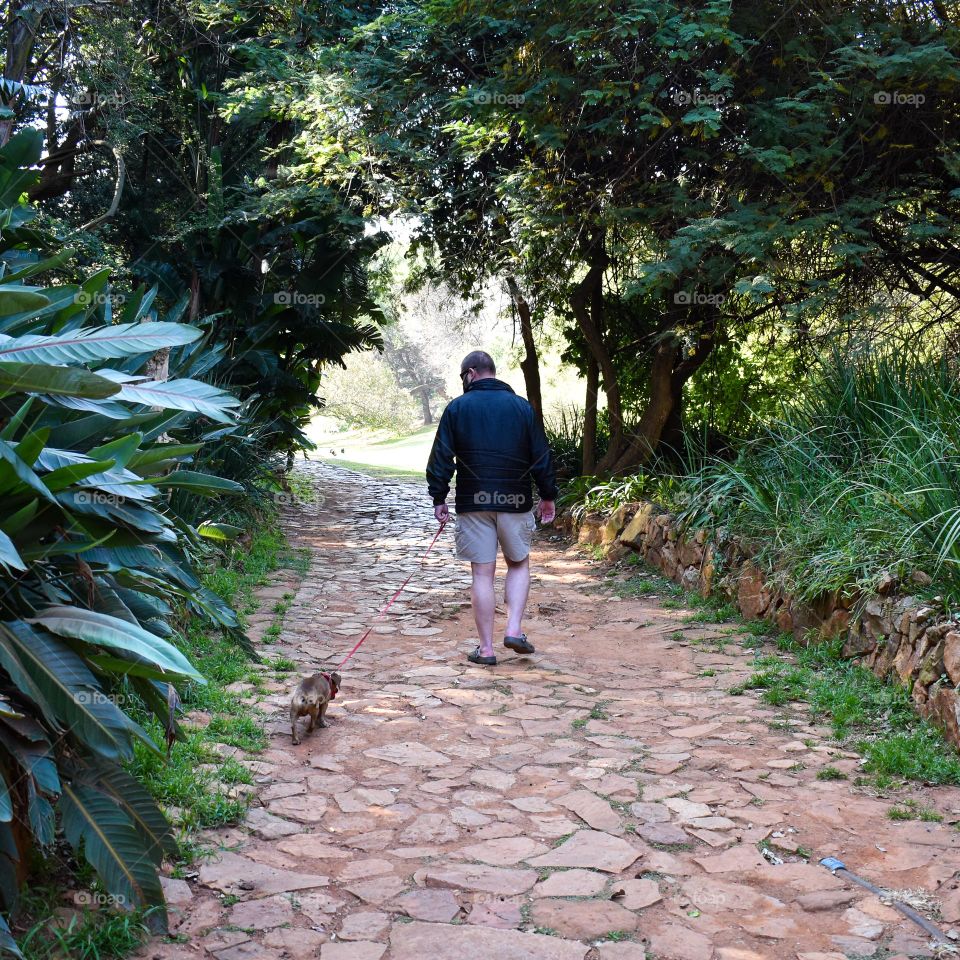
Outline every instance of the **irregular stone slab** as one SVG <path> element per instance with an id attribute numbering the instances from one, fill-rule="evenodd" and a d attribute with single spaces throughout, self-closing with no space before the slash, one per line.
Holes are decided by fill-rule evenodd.
<path id="1" fill-rule="evenodd" d="M 400 842 L 406 844 L 441 843 L 449 842 L 459 838 L 461 832 L 451 822 L 446 814 L 432 813 L 425 813 L 406 826 L 399 836 Z"/>
<path id="2" fill-rule="evenodd" d="M 290 900 L 281 896 L 272 896 L 263 899 L 242 901 L 234 905 L 229 916 L 229 924 L 244 930 L 266 930 L 292 923 L 295 915 Z"/>
<path id="3" fill-rule="evenodd" d="M 477 860 L 497 866 L 512 866 L 530 857 L 545 853 L 548 849 L 545 845 L 522 836 L 512 836 L 503 838 L 488 840 L 462 848 L 457 852 L 457 856 L 472 860 Z"/>
<path id="4" fill-rule="evenodd" d="M 558 805 L 572 811 L 593 829 L 617 834 L 622 833 L 623 829 L 620 818 L 607 801 L 587 790 L 578 790 L 559 798 L 553 802 Z"/>
<path id="5" fill-rule="evenodd" d="M 669 846 L 682 845 L 689 842 L 689 838 L 683 830 L 671 823 L 655 823 L 651 824 L 643 824 L 637 828 L 637 833 L 648 842 L 655 845 Z"/>
<path id="6" fill-rule="evenodd" d="M 263 897 L 273 894 L 328 886 L 329 880 L 328 876 L 311 875 L 273 868 L 228 851 L 222 851 L 217 860 L 201 866 L 198 877 L 200 884 L 243 899 Z"/>
<path id="7" fill-rule="evenodd" d="M 641 944 L 629 942 L 608 942 L 599 944 L 598 949 L 600 960 L 646 960 L 646 951 Z"/>
<path id="8" fill-rule="evenodd" d="M 440 923 L 449 923 L 461 912 L 461 906 L 451 890 L 447 889 L 417 889 L 402 895 L 393 902 L 394 906 L 408 916 L 416 920 L 428 921 Z"/>
<path id="9" fill-rule="evenodd" d="M 302 833 L 283 840 L 276 845 L 278 850 L 291 856 L 307 859 L 327 860 L 352 858 L 353 854 L 341 846 L 329 843 L 324 836 L 311 833 Z"/>
<path id="10" fill-rule="evenodd" d="M 322 945 L 320 955 L 320 960 L 379 960 L 386 951 L 386 945 L 381 943 L 357 941 L 359 942 L 329 942 Z"/>
<path id="11" fill-rule="evenodd" d="M 645 823 L 652 823 L 669 822 L 671 818 L 670 812 L 663 804 L 654 802 L 637 802 L 630 805 L 630 811 L 633 816 Z"/>
<path id="12" fill-rule="evenodd" d="M 660 901 L 662 897 L 658 884 L 653 879 L 637 879 L 618 882 L 611 888 L 611 898 L 624 907 L 630 910 L 640 910 Z"/>
<path id="13" fill-rule="evenodd" d="M 536 897 L 586 897 L 595 896 L 601 893 L 605 886 L 608 878 L 602 874 L 593 871 L 581 869 L 571 869 L 556 872 L 552 874 L 534 888 L 532 895 Z"/>
<path id="14" fill-rule="evenodd" d="M 481 891 L 506 896 L 520 895 L 530 889 L 538 879 L 537 873 L 531 870 L 504 868 L 482 865 L 451 865 L 437 867 L 428 867 L 414 873 L 414 881 L 420 886 L 437 887 Z"/>
<path id="15" fill-rule="evenodd" d="M 268 947 L 277 948 L 285 959 L 294 960 L 314 960 L 318 957 L 321 945 L 329 940 L 328 933 L 302 928 L 291 928 L 274 928 L 264 936 L 264 944 Z"/>
<path id="16" fill-rule="evenodd" d="M 402 879 L 394 875 L 388 875 L 348 885 L 344 888 L 365 902 L 380 905 L 396 897 L 401 891 L 405 885 Z"/>
<path id="17" fill-rule="evenodd" d="M 433 768 L 449 764 L 451 760 L 442 754 L 418 742 L 397 742 L 364 751 L 365 756 L 383 760 L 402 766 L 408 766 L 424 768 Z"/>
<path id="18" fill-rule="evenodd" d="M 392 960 L 465 960 L 469 958 L 495 958 L 499 960 L 583 960 L 590 948 L 586 945 L 543 935 L 471 925 L 438 925 L 414 922 L 393 925 L 390 943 Z"/>
<path id="19" fill-rule="evenodd" d="M 385 938 L 390 926 L 390 920 L 388 914 L 378 911 L 360 911 L 346 916 L 337 935 L 339 939 L 353 941 L 373 941 Z"/>
<path id="20" fill-rule="evenodd" d="M 699 818 L 709 817 L 713 814 L 708 805 L 701 803 L 695 803 L 680 797 L 670 797 L 663 800 L 663 805 L 676 813 L 681 822 Z"/>
<path id="21" fill-rule="evenodd" d="M 367 812 L 370 807 L 378 806 L 382 807 L 394 804 L 397 797 L 389 790 L 374 789 L 359 787 L 345 793 L 339 793 L 335 795 L 335 799 L 341 810 L 345 813 Z"/>
<path id="22" fill-rule="evenodd" d="M 538 927 L 551 929 L 571 939 L 581 940 L 598 938 L 615 931 L 629 932 L 637 928 L 640 919 L 635 914 L 610 900 L 567 900 L 543 899 L 533 904 L 530 912 L 531 918 Z"/>
<path id="23" fill-rule="evenodd" d="M 292 819 L 307 824 L 317 823 L 322 820 L 327 808 L 327 802 L 324 797 L 311 794 L 297 795 L 279 799 L 270 803 L 268 808 L 270 813 Z"/>
<path id="24" fill-rule="evenodd" d="M 756 847 L 740 846 L 731 848 L 716 856 L 693 858 L 709 874 L 731 872 L 749 871 L 768 865 Z"/>
<path id="25" fill-rule="evenodd" d="M 306 828 L 300 823 L 295 823 L 277 816 L 261 807 L 251 807 L 244 820 L 244 826 L 256 836 L 265 840 L 274 840 L 302 832 Z"/>
<path id="26" fill-rule="evenodd" d="M 467 923 L 501 929 L 515 929 L 521 925 L 523 918 L 520 905 L 509 900 L 499 899 L 474 903 L 467 918 Z"/>
<path id="27" fill-rule="evenodd" d="M 713 960 L 714 952 L 712 942 L 704 935 L 674 923 L 668 923 L 650 935 L 650 951 L 660 960 L 709 960 Z"/>
<path id="28" fill-rule="evenodd" d="M 641 856 L 641 851 L 635 848 L 624 839 L 602 832 L 590 830 L 580 830 L 556 849 L 542 856 L 530 859 L 527 862 L 536 867 L 580 867 L 614 873 L 619 873 L 631 866 Z"/>

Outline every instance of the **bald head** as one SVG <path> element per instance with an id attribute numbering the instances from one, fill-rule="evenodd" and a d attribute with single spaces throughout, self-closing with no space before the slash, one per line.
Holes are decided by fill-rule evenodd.
<path id="1" fill-rule="evenodd" d="M 460 367 L 461 376 L 468 370 L 472 370 L 481 377 L 495 375 L 496 371 L 494 360 L 488 353 L 480 350 L 476 350 L 469 353 L 463 360 Z"/>

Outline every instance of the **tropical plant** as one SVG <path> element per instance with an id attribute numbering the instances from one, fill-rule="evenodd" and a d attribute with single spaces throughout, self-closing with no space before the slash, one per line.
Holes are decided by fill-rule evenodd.
<path id="1" fill-rule="evenodd" d="M 62 264 L 71 254 L 33 224 L 33 212 L 18 199 L 38 175 L 29 168 L 40 159 L 41 135 L 25 129 L 0 150 L 0 488 L 5 507 L 0 524 L 0 903 L 10 912 L 28 868 L 31 848 L 50 850 L 60 835 L 95 869 L 99 882 L 114 902 L 127 907 L 159 907 L 150 917 L 163 924 L 163 896 L 157 875 L 158 863 L 177 848 L 169 825 L 147 791 L 123 769 L 137 741 L 161 751 L 123 707 L 134 702 L 161 719 L 170 745 L 178 737 L 176 684 L 205 682 L 179 650 L 169 619 L 178 606 L 238 633 L 234 612 L 198 581 L 191 564 L 205 544 L 233 536 L 235 529 L 212 522 L 189 523 L 171 507 L 171 492 L 214 498 L 242 490 L 237 483 L 195 470 L 192 461 L 204 442 L 231 428 L 239 401 L 219 388 L 191 377 L 156 378 L 156 356 L 169 356 L 169 369 L 209 368 L 203 329 L 180 322 L 187 300 L 159 319 L 153 308 L 156 289 L 125 295 L 112 290 L 105 270 L 77 284 L 31 285 L 39 275 Z M 7 925 L 0 920 L 0 949 L 18 955 Z M 36 249 L 57 250 L 44 257 Z"/>

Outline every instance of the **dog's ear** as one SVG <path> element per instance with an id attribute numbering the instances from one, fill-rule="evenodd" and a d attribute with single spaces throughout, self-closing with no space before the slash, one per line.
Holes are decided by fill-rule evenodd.
<path id="1" fill-rule="evenodd" d="M 338 692 L 340 688 L 341 682 L 341 678 L 339 674 L 335 672 L 330 675 L 331 681 L 335 691 Z"/>

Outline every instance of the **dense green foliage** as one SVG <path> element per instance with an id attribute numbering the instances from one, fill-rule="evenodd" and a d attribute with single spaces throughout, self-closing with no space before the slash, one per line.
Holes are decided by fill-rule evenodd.
<path id="1" fill-rule="evenodd" d="M 934 329 L 954 315 L 960 231 L 957 148 L 960 119 L 958 28 L 937 4 L 842 2 L 784 8 L 781 4 L 677 3 L 555 3 L 410 1 L 390 5 L 322 59 L 330 71 L 304 135 L 311 155 L 329 159 L 333 142 L 348 146 L 338 157 L 341 169 L 353 171 L 383 211 L 411 214 L 416 242 L 434 272 L 479 295 L 490 279 L 515 280 L 539 306 L 567 327 L 570 360 L 587 373 L 584 467 L 590 473 L 597 453 L 593 436 L 597 377 L 605 394 L 611 437 L 599 471 L 621 471 L 650 458 L 660 445 L 680 447 L 685 397 L 695 418 L 712 430 L 736 431 L 772 409 L 827 340 L 849 344 L 901 339 L 923 329 L 933 349 L 942 346 Z"/>
<path id="2" fill-rule="evenodd" d="M 40 158 L 40 134 L 23 130 L 0 151 L 0 260 L 4 281 L 0 288 L 0 475 L 6 510 L 0 519 L 2 708 L 0 719 L 0 895 L 7 910 L 14 904 L 34 846 L 52 848 L 59 828 L 71 846 L 95 868 L 106 895 L 126 908 L 156 906 L 153 918 L 161 923 L 163 898 L 155 867 L 177 849 L 169 826 L 150 795 L 124 769 L 139 742 L 160 755 L 162 748 L 133 717 L 132 703 L 155 717 L 168 744 L 182 736 L 176 721 L 179 699 L 173 684 L 204 681 L 177 646 L 171 620 L 181 610 L 229 630 L 242 641 L 235 613 L 198 580 L 193 568 L 208 543 L 228 541 L 239 530 L 216 522 L 188 522 L 165 493 L 176 490 L 211 499 L 243 490 L 235 481 L 196 470 L 192 460 L 206 437 L 232 431 L 237 398 L 189 374 L 210 367 L 202 331 L 169 315 L 156 320 L 153 290 L 117 296 L 101 270 L 79 284 L 31 285 L 63 260 L 63 255 L 45 258 L 35 251 L 56 243 L 36 230 L 33 212 L 17 200 L 37 175 L 26 169 Z M 158 350 L 166 353 L 169 378 L 155 380 L 148 368 Z"/>
<path id="3" fill-rule="evenodd" d="M 907 580 L 915 569 L 935 576 L 955 600 L 960 599 L 960 387 L 954 367 L 904 351 L 890 354 L 865 353 L 847 360 L 835 354 L 814 371 L 808 391 L 732 460 L 713 460 L 685 483 L 683 517 L 691 523 L 730 527 L 754 543 L 761 557 L 781 573 L 791 594 L 813 599 L 823 592 L 873 586 L 883 572 Z"/>

